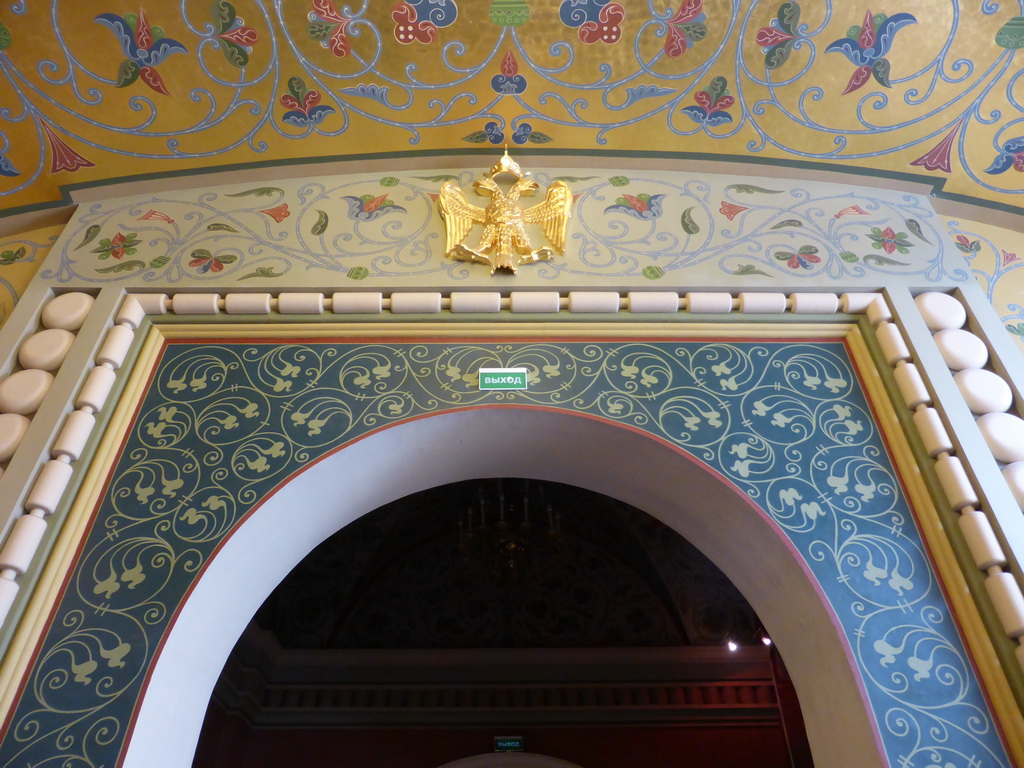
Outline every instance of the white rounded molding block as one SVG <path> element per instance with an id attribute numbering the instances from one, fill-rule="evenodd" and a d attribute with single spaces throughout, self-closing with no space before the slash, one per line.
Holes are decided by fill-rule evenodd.
<path id="1" fill-rule="evenodd" d="M 101 410 L 113 386 L 117 374 L 109 367 L 100 365 L 93 368 L 86 379 L 85 383 L 75 402 L 75 407 L 79 409 L 91 408 L 94 413 Z"/>
<path id="2" fill-rule="evenodd" d="M 115 318 L 115 323 L 119 325 L 125 325 L 134 330 L 140 326 L 144 319 L 146 312 L 144 307 L 135 295 L 130 295 L 125 298 Z"/>
<path id="3" fill-rule="evenodd" d="M 740 312 L 750 314 L 780 314 L 785 312 L 787 307 L 787 298 L 785 294 L 779 293 L 745 292 L 741 292 L 738 296 Z"/>
<path id="4" fill-rule="evenodd" d="M 167 294 L 133 294 L 133 298 L 138 302 L 145 315 L 158 315 L 167 314 L 169 301 Z"/>
<path id="5" fill-rule="evenodd" d="M 70 331 L 76 331 L 81 327 L 93 306 L 94 300 L 92 296 L 79 292 L 71 292 L 55 297 L 44 307 L 41 316 L 41 322 L 44 327 L 50 329 L 62 329 Z"/>
<path id="6" fill-rule="evenodd" d="M 1009 464 L 1003 468 L 1002 474 L 1021 510 L 1024 511 L 1024 461 Z"/>
<path id="7" fill-rule="evenodd" d="M 175 314 L 198 315 L 211 315 L 219 313 L 219 298 L 218 294 L 184 293 L 174 294 L 171 300 L 171 309 Z"/>
<path id="8" fill-rule="evenodd" d="M 908 361 L 910 357 L 910 352 L 899 330 L 895 324 L 883 320 L 876 328 L 876 335 L 884 357 L 888 365 L 894 365 L 900 361 Z"/>
<path id="9" fill-rule="evenodd" d="M 37 411 L 54 380 L 53 375 L 45 371 L 34 369 L 29 369 L 16 372 L 0 382 L 0 412 L 27 415 L 33 414 Z"/>
<path id="10" fill-rule="evenodd" d="M 25 502 L 25 507 L 29 512 L 37 510 L 46 515 L 51 515 L 56 509 L 71 478 L 73 470 L 71 464 L 55 459 L 45 463 Z"/>
<path id="11" fill-rule="evenodd" d="M 20 346 L 18 354 L 18 360 L 22 368 L 29 369 L 38 369 L 46 371 L 54 371 L 61 366 L 76 337 L 71 331 L 59 328 L 53 328 L 40 331 L 27 338 Z"/>
<path id="12" fill-rule="evenodd" d="M 928 328 L 933 332 L 942 330 L 963 328 L 967 318 L 966 311 L 962 304 L 955 298 L 946 294 L 935 292 L 927 292 L 916 297 L 915 302 Z"/>
<path id="13" fill-rule="evenodd" d="M 26 416 L 13 413 L 0 414 L 0 462 L 6 462 L 13 456 L 31 422 Z"/>
<path id="14" fill-rule="evenodd" d="M 254 314 L 258 315 L 269 314 L 271 310 L 271 295 L 267 293 L 228 293 L 225 298 L 225 313 L 230 314 Z"/>
<path id="15" fill-rule="evenodd" d="M 976 414 L 1001 413 L 1007 411 L 1013 403 L 1013 394 L 1007 383 L 996 374 L 988 370 L 975 368 L 959 371 L 954 376 L 954 380 L 969 408 Z"/>
<path id="16" fill-rule="evenodd" d="M 979 417 L 976 422 L 987 445 L 995 458 L 1000 462 L 1009 463 L 1024 461 L 1024 419 L 1012 414 L 1004 413 L 989 413 Z"/>
<path id="17" fill-rule="evenodd" d="M 114 369 L 119 368 L 124 361 L 134 339 L 134 332 L 128 325 L 116 325 L 110 329 L 96 357 L 96 363 L 101 364 L 108 364 Z"/>
<path id="18" fill-rule="evenodd" d="M 935 408 L 920 408 L 913 413 L 913 421 L 920 435 L 926 451 L 933 459 L 941 453 L 951 453 L 954 448 L 939 414 Z"/>
<path id="19" fill-rule="evenodd" d="M 322 314 L 324 307 L 324 295 L 320 293 L 287 292 L 279 294 L 277 308 L 279 314 Z"/>
<path id="20" fill-rule="evenodd" d="M 498 313 L 501 309 L 501 294 L 497 292 L 458 291 L 451 294 L 450 299 L 450 312 L 455 313 Z"/>
<path id="21" fill-rule="evenodd" d="M 1006 559 L 989 521 L 983 512 L 974 510 L 963 512 L 958 520 L 958 524 L 974 560 L 978 568 L 986 571 L 993 566 L 1001 566 L 1006 563 Z"/>
<path id="22" fill-rule="evenodd" d="M 897 365 L 894 370 L 894 378 L 908 408 L 913 409 L 922 404 L 927 405 L 931 403 L 931 397 L 915 365 L 911 363 Z"/>
<path id="23" fill-rule="evenodd" d="M 981 339 L 972 333 L 961 329 L 945 329 L 934 333 L 933 338 L 947 366 L 951 369 L 957 371 L 972 368 L 983 368 L 988 361 L 989 355 L 987 347 Z"/>
<path id="24" fill-rule="evenodd" d="M 19 589 L 17 582 L 7 578 L 0 578 L 0 621 L 2 621 L 8 614 L 13 604 Z"/>
<path id="25" fill-rule="evenodd" d="M 80 410 L 76 410 L 70 414 L 51 451 L 53 456 L 66 456 L 71 462 L 80 458 L 90 434 L 95 425 L 95 417 L 90 413 Z"/>
<path id="26" fill-rule="evenodd" d="M 510 308 L 513 313 L 558 313 L 560 308 L 560 297 L 558 292 L 513 291 L 510 295 Z"/>
<path id="27" fill-rule="evenodd" d="M 828 293 L 807 293 L 793 293 L 790 297 L 792 304 L 792 311 L 797 314 L 835 314 L 839 308 L 839 299 L 837 295 Z"/>
<path id="28" fill-rule="evenodd" d="M 580 291 L 571 291 L 568 295 L 568 308 L 570 313 L 617 313 L 619 309 L 620 295 L 616 292 Z"/>
<path id="29" fill-rule="evenodd" d="M 29 514 L 19 517 L 0 553 L 0 569 L 10 569 L 21 575 L 27 571 L 48 525 L 43 518 Z"/>
<path id="30" fill-rule="evenodd" d="M 885 321 L 891 321 L 892 316 L 884 297 L 880 295 L 876 295 L 875 299 L 870 302 L 865 312 L 869 321 L 872 326 L 876 326 Z"/>
<path id="31" fill-rule="evenodd" d="M 1001 572 L 988 576 L 985 580 L 985 586 L 991 600 L 1002 625 L 1007 634 L 1013 638 L 1021 637 L 1024 633 L 1024 597 L 1013 575 L 1007 572 Z"/>
<path id="32" fill-rule="evenodd" d="M 844 313 L 855 314 L 865 313 L 870 304 L 878 298 L 878 294 L 874 293 L 844 293 L 840 298 L 840 311 Z"/>
<path id="33" fill-rule="evenodd" d="M 390 301 L 390 311 L 394 314 L 437 314 L 441 312 L 442 304 L 442 298 L 440 292 L 404 292 L 391 294 Z"/>
<path id="34" fill-rule="evenodd" d="M 632 313 L 677 313 L 679 308 L 679 295 L 674 292 L 628 292 L 627 297 L 628 311 Z"/>
<path id="35" fill-rule="evenodd" d="M 959 510 L 969 506 L 974 507 L 978 506 L 979 500 L 959 458 L 946 455 L 938 457 L 935 466 L 935 470 L 943 490 L 954 510 Z"/>
<path id="36" fill-rule="evenodd" d="M 691 292 L 686 294 L 686 311 L 692 314 L 722 314 L 732 312 L 733 298 L 730 293 L 720 292 Z"/>
<path id="37" fill-rule="evenodd" d="M 378 314 L 382 312 L 383 301 L 382 294 L 378 292 L 346 293 L 337 292 L 332 295 L 332 312 L 336 314 Z"/>

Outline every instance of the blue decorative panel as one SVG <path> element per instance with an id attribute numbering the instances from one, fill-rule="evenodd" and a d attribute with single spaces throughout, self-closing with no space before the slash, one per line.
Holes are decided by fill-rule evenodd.
<path id="1" fill-rule="evenodd" d="M 154 653 L 177 607 L 219 543 L 274 486 L 328 452 L 368 432 L 450 408 L 530 406 L 580 413 L 642 430 L 677 447 L 723 475 L 772 519 L 813 574 L 846 635 L 890 764 L 904 768 L 986 768 L 1010 765 L 845 347 L 839 341 L 448 343 L 169 344 L 113 471 L 67 588 L 57 608 L 0 749 L 0 766 L 115 766 Z M 529 391 L 477 392 L 478 368 L 515 366 L 530 370 Z"/>

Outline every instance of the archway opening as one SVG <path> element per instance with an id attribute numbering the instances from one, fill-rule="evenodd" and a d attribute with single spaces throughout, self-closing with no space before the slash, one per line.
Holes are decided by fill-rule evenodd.
<path id="1" fill-rule="evenodd" d="M 232 647 L 260 605 L 292 568 L 321 541 L 367 512 L 393 500 L 440 484 L 481 477 L 508 476 L 558 481 L 608 495 L 649 512 L 690 541 L 715 562 L 745 596 L 786 658 L 799 660 L 789 666 L 802 705 L 815 762 L 821 766 L 884 766 L 873 724 L 845 644 L 818 586 L 773 523 L 734 487 L 677 449 L 644 433 L 595 419 L 538 409 L 488 408 L 442 414 L 406 422 L 356 441 L 304 470 L 266 499 L 226 541 L 195 586 L 166 637 L 137 714 L 124 765 L 129 767 L 157 764 L 184 766 L 191 764 L 206 705 Z"/>
<path id="2" fill-rule="evenodd" d="M 194 767 L 278 768 L 291 765 L 297 750 L 323 766 L 342 754 L 346 766 L 410 768 L 451 762 L 492 747 L 536 750 L 588 768 L 634 764 L 670 766 L 683 759 L 690 768 L 751 763 L 782 768 L 811 768 L 801 716 L 785 669 L 759 619 L 737 589 L 699 550 L 655 518 L 610 497 L 562 484 L 513 478 L 485 478 L 428 489 L 376 509 L 329 537 L 298 564 L 263 604 L 230 655 L 211 700 Z"/>

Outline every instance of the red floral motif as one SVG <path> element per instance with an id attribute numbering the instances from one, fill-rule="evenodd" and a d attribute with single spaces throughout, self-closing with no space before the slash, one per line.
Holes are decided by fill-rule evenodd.
<path id="1" fill-rule="evenodd" d="M 273 208 L 259 211 L 274 219 L 278 223 L 280 223 L 291 215 L 287 203 L 283 203 Z"/>
<path id="2" fill-rule="evenodd" d="M 922 167 L 928 171 L 941 171 L 949 173 L 951 169 L 951 151 L 958 133 L 962 128 L 968 117 L 964 116 L 961 120 L 957 122 L 947 136 L 938 144 L 924 155 L 909 163 L 910 165 Z"/>
<path id="3" fill-rule="evenodd" d="M 311 0 L 314 11 L 310 16 L 310 24 L 308 33 L 311 38 L 319 40 L 321 45 L 337 57 L 346 57 L 350 51 L 350 44 L 347 38 L 346 29 L 351 20 L 340 15 L 329 0 Z"/>
<path id="4" fill-rule="evenodd" d="M 759 29 L 755 36 L 755 42 L 762 47 L 771 47 L 783 42 L 790 40 L 795 40 L 796 36 L 775 27 L 764 27 Z"/>
<path id="5" fill-rule="evenodd" d="M 513 77 L 518 74 L 519 70 L 517 61 L 510 48 L 501 62 L 501 73 L 507 77 Z"/>
<path id="6" fill-rule="evenodd" d="M 600 12 L 598 22 L 588 21 L 582 24 L 578 30 L 579 39 L 583 42 L 589 44 L 600 42 L 611 44 L 618 42 L 622 35 L 620 25 L 625 17 L 625 10 L 620 4 L 612 2 L 603 7 Z"/>
<path id="7" fill-rule="evenodd" d="M 163 221 L 169 224 L 173 224 L 175 220 L 171 218 L 166 214 L 160 211 L 154 209 L 150 209 L 136 220 L 158 220 Z"/>
<path id="8" fill-rule="evenodd" d="M 232 42 L 242 46 L 250 46 L 258 42 L 259 38 L 258 32 L 253 28 L 246 26 L 239 26 L 215 36 L 218 38 Z"/>
<path id="9" fill-rule="evenodd" d="M 112 257 L 116 259 L 121 259 L 125 254 L 124 245 L 126 241 L 126 237 L 121 233 L 117 233 L 111 240 L 112 247 L 109 252 Z"/>
<path id="10" fill-rule="evenodd" d="M 730 221 L 734 220 L 735 216 L 749 208 L 724 201 L 722 201 L 719 211 L 721 213 Z"/>
<path id="11" fill-rule="evenodd" d="M 893 253 L 896 249 L 895 241 L 896 239 L 896 232 L 890 227 L 886 227 L 882 232 L 883 239 L 882 239 L 881 244 L 884 251 L 888 254 Z"/>
<path id="12" fill-rule="evenodd" d="M 404 2 L 397 5 L 392 14 L 392 18 L 395 24 L 394 36 L 399 43 L 408 44 L 415 42 L 427 44 L 431 43 L 437 38 L 437 27 L 429 21 L 418 21 L 417 13 L 414 7 Z"/>
<path id="13" fill-rule="evenodd" d="M 1002 249 L 1002 267 L 1006 267 L 1020 259 L 1015 253 L 1010 253 Z"/>
<path id="14" fill-rule="evenodd" d="M 703 38 L 706 33 L 706 27 L 701 21 L 703 0 L 682 0 L 679 8 L 673 16 L 666 22 L 667 28 L 666 40 L 664 46 L 665 55 L 672 58 L 680 57 L 686 51 L 690 43 Z"/>
<path id="15" fill-rule="evenodd" d="M 867 212 L 857 205 L 853 205 L 842 209 L 835 214 L 833 218 L 836 219 L 840 219 L 848 215 L 858 214 L 861 215 L 867 215 Z"/>
<path id="16" fill-rule="evenodd" d="M 82 168 L 95 166 L 92 162 L 83 157 L 61 140 L 45 121 L 39 121 L 49 142 L 51 153 L 50 174 L 62 171 L 75 172 Z"/>

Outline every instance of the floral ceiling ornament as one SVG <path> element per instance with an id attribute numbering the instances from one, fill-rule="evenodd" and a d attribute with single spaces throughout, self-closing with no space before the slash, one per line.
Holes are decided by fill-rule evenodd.
<path id="1" fill-rule="evenodd" d="M 573 196 L 566 182 L 556 181 L 549 186 L 545 201 L 524 211 L 520 206 L 520 198 L 534 195 L 540 186 L 512 160 L 506 151 L 500 161 L 492 167 L 488 175 L 472 184 L 478 195 L 492 198 L 485 208 L 472 205 L 454 182 L 448 181 L 442 186 L 438 201 L 439 210 L 445 223 L 447 239 L 446 255 L 455 260 L 490 265 L 492 275 L 499 269 L 515 273 L 518 266 L 552 259 L 556 253 L 564 253 L 567 227 Z M 533 249 L 525 227 L 530 224 L 539 225 L 544 235 L 553 246 Z M 476 250 L 470 249 L 463 244 L 475 224 L 483 225 L 484 229 Z M 499 183 L 499 179 L 506 185 L 504 189 Z"/>
<path id="2" fill-rule="evenodd" d="M 166 37 L 162 28 L 148 24 L 144 9 L 140 9 L 138 14 L 127 14 L 123 17 L 110 13 L 99 14 L 95 20 L 115 32 L 126 58 L 118 68 L 116 87 L 120 88 L 128 86 L 140 79 L 153 90 L 164 95 L 170 95 L 162 77 L 155 67 L 173 53 L 188 53 L 183 43 Z"/>
<path id="3" fill-rule="evenodd" d="M 854 26 L 849 29 L 846 36 L 835 41 L 828 45 L 825 52 L 841 52 L 857 67 L 842 94 L 848 94 L 862 87 L 871 76 L 883 87 L 890 88 L 890 62 L 885 57 L 892 45 L 895 34 L 901 28 L 917 21 L 913 15 L 906 13 L 900 13 L 889 16 L 882 14 L 873 15 L 869 9 L 860 27 Z"/>
<path id="4" fill-rule="evenodd" d="M 666 40 L 664 46 L 665 55 L 671 58 L 676 58 L 680 56 L 695 43 L 701 41 L 707 36 L 706 15 L 703 11 L 703 0 L 682 0 L 678 10 L 665 22 L 666 32 Z"/>

